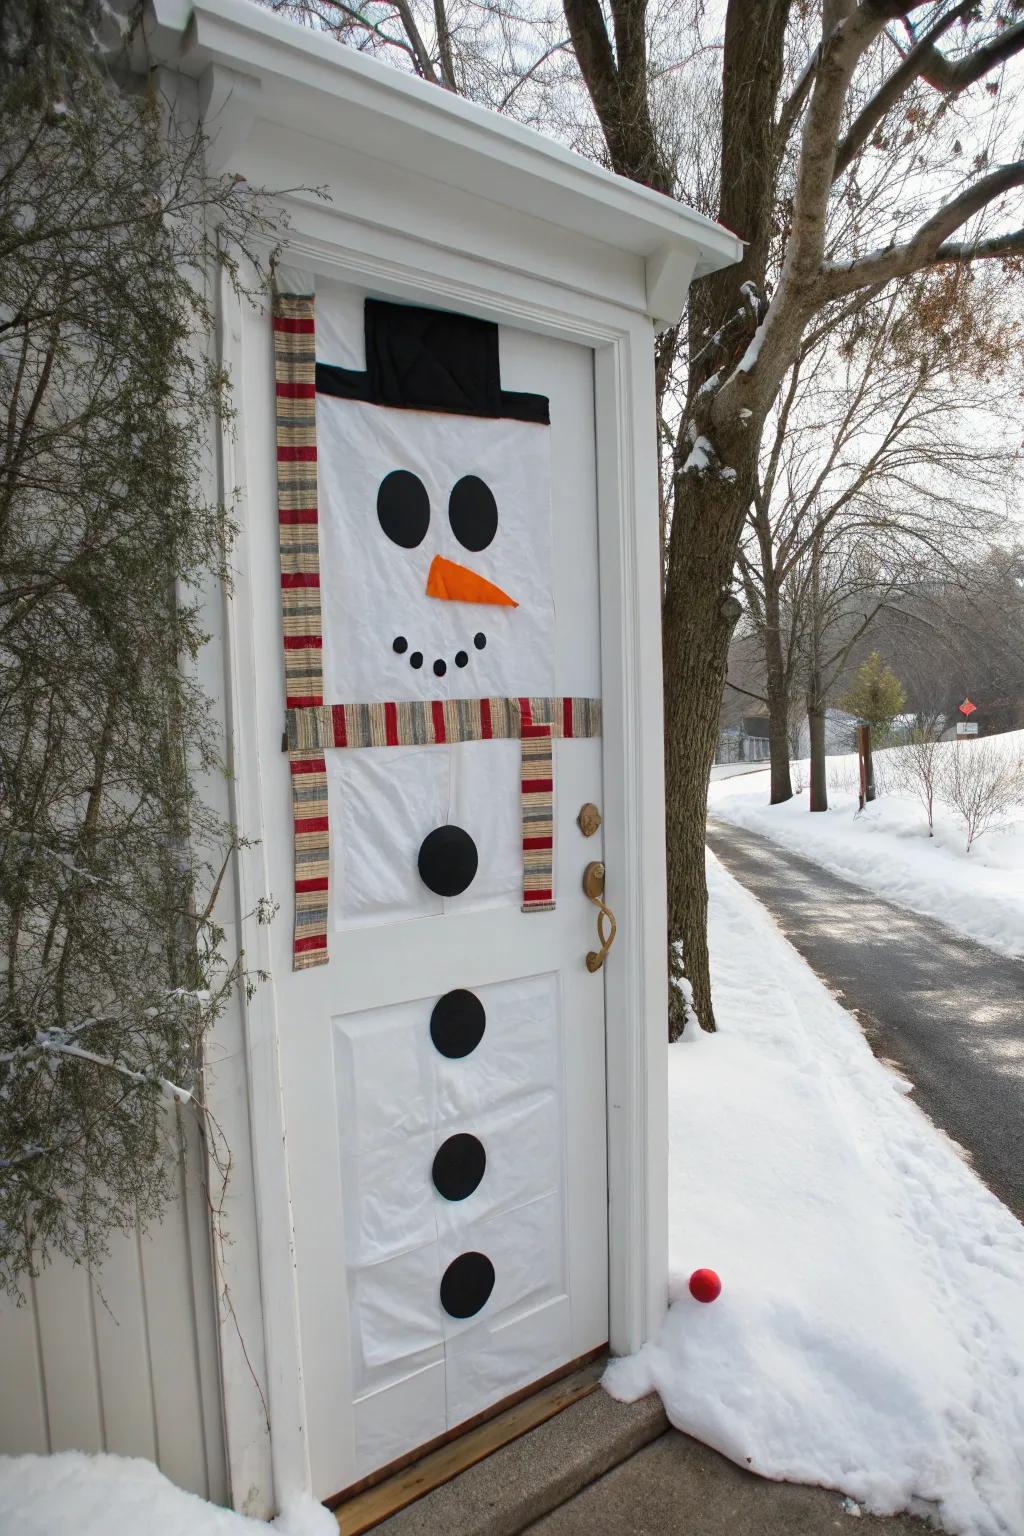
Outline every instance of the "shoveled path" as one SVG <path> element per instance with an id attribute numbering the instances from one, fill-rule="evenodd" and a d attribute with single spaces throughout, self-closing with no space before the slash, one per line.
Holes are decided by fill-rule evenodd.
<path id="1" fill-rule="evenodd" d="M 860 1020 L 876 1054 L 896 1064 L 914 1084 L 915 1098 L 933 1121 L 969 1152 L 975 1170 L 1020 1220 L 1024 1220 L 1024 962 L 1001 957 L 929 918 L 895 905 L 746 830 L 710 820 L 706 841 L 730 873 L 759 899 L 820 978 Z"/>

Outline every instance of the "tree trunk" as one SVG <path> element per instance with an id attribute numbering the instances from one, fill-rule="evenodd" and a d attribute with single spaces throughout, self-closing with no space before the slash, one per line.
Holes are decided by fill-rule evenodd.
<path id="1" fill-rule="evenodd" d="M 764 602 L 764 646 L 766 669 L 766 693 L 769 715 L 770 776 L 770 803 L 774 805 L 789 800 L 793 794 L 790 767 L 789 738 L 789 693 L 782 651 L 778 595 L 773 586 L 766 587 Z"/>
<path id="2" fill-rule="evenodd" d="M 807 709 L 810 745 L 810 773 L 809 808 L 811 812 L 828 810 L 827 791 L 825 739 L 826 717 L 816 678 L 812 678 L 807 697 Z"/>
<path id="3" fill-rule="evenodd" d="M 864 741 L 865 797 L 866 801 L 871 802 L 876 799 L 871 740 L 871 725 L 864 725 Z"/>
<path id="4" fill-rule="evenodd" d="M 685 1022 L 677 982 L 684 973 L 693 987 L 693 1007 L 704 1030 L 714 1030 L 707 942 L 707 891 L 705 865 L 707 787 L 714 758 L 730 637 L 742 607 L 731 591 L 736 527 L 742 518 L 746 501 L 735 484 L 714 476 L 683 476 L 677 489 L 663 623 L 665 698 L 666 826 L 668 861 L 668 925 L 670 992 L 669 1039 L 677 1039 Z"/>

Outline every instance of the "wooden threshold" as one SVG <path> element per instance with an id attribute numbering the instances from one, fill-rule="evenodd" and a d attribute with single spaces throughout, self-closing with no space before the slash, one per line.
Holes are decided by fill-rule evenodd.
<path id="1" fill-rule="evenodd" d="M 597 1388 L 607 1362 L 606 1344 L 497 1404 L 490 1412 L 449 1433 L 435 1448 L 416 1453 L 416 1459 L 374 1486 L 356 1485 L 362 1491 L 350 1491 L 333 1511 L 341 1536 L 358 1536 L 551 1418 Z"/>

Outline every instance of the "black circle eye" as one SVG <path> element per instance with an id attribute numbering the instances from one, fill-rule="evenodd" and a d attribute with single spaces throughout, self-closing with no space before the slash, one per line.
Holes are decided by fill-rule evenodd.
<path id="1" fill-rule="evenodd" d="M 484 481 L 472 474 L 459 480 L 452 490 L 449 501 L 449 519 L 454 535 L 467 550 L 481 551 L 491 543 L 497 530 L 498 512 L 494 496 Z"/>
<path id="2" fill-rule="evenodd" d="M 430 515 L 429 498 L 426 489 L 418 476 L 406 470 L 394 470 L 381 481 L 377 496 L 377 514 L 381 527 L 388 538 L 403 548 L 412 549 L 421 543 L 428 530 Z"/>

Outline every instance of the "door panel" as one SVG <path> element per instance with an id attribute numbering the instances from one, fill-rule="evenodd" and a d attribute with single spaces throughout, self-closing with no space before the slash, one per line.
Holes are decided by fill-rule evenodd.
<path id="1" fill-rule="evenodd" d="M 574 821 L 584 802 L 602 803 L 600 739 L 554 742 L 555 910 L 523 913 L 519 741 L 328 750 L 331 863 L 328 964 L 293 973 L 287 911 L 272 932 L 309 1447 L 315 1494 L 326 1498 L 604 1342 L 608 1335 L 604 978 L 587 972 L 583 958 L 594 945 L 594 911 L 580 890 L 584 864 L 601 856 L 601 835 L 585 840 Z M 592 352 L 502 326 L 499 341 L 502 389 L 547 395 L 551 428 L 340 402 L 363 416 L 352 433 L 337 399 L 317 407 L 326 703 L 538 694 L 601 697 Z M 290 891 L 292 858 L 287 762 L 280 751 L 283 696 L 272 435 L 274 374 L 267 365 L 247 369 L 248 499 L 254 533 L 260 736 L 267 860 L 274 894 Z M 451 822 L 469 831 L 480 854 L 477 875 L 463 895 L 437 896 L 418 878 L 417 857 L 425 832 Z M 363 293 L 324 282 L 317 288 L 317 358 L 362 369 Z M 387 543 L 374 504 L 381 477 L 398 467 L 419 478 L 431 505 L 428 534 L 412 549 Z M 484 551 L 456 550 L 446 497 L 460 475 L 479 475 L 485 463 L 499 504 L 499 533 Z M 517 608 L 431 601 L 424 585 L 435 555 L 480 573 L 516 598 Z M 484 1032 L 465 1054 L 444 1054 L 430 1030 L 439 1000 L 464 989 L 483 1007 Z M 408 666 L 409 647 L 455 657 L 480 632 L 487 645 L 440 677 Z M 269 357 L 266 319 L 246 319 L 248 356 Z M 387 611 L 359 602 L 395 571 Z"/>

